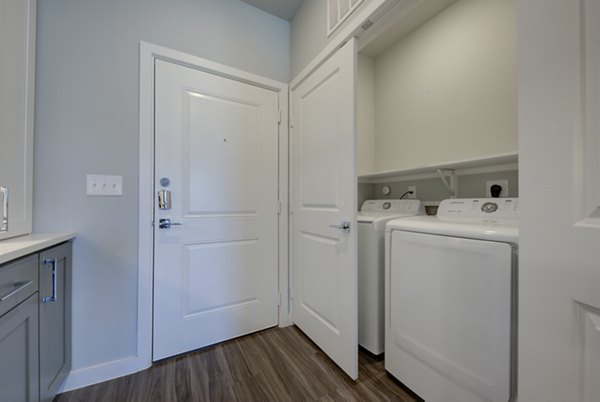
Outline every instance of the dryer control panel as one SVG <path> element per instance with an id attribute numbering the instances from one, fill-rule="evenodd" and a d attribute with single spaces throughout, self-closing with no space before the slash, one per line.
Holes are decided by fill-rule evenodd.
<path id="1" fill-rule="evenodd" d="M 454 219 L 474 220 L 513 221 L 518 220 L 519 215 L 518 206 L 518 198 L 479 198 L 477 199 L 449 199 L 441 201 L 438 211 L 437 218 L 456 220 Z"/>

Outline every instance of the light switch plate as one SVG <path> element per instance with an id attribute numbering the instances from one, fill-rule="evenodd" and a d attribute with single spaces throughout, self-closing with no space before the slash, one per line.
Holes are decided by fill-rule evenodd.
<path id="1" fill-rule="evenodd" d="M 123 189 L 122 188 L 122 176 L 94 175 L 87 175 L 87 190 L 86 194 L 89 196 L 122 196 Z"/>

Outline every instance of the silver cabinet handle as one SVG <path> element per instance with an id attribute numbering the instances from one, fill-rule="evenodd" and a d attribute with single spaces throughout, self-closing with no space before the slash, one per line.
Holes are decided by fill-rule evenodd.
<path id="1" fill-rule="evenodd" d="M 342 221 L 340 225 L 329 225 L 329 227 L 341 230 L 347 233 L 351 232 L 350 231 L 350 222 L 348 221 Z"/>
<path id="2" fill-rule="evenodd" d="M 170 229 L 172 225 L 173 226 L 180 226 L 183 224 L 179 223 L 171 222 L 171 220 L 167 218 L 163 218 L 159 219 L 159 229 Z"/>
<path id="3" fill-rule="evenodd" d="M 3 197 L 2 208 L 2 214 L 0 222 L 0 232 L 7 232 L 8 230 L 8 216 L 9 200 L 9 196 L 8 187 L 4 187 L 0 186 L 0 193 L 1 193 Z"/>
<path id="4" fill-rule="evenodd" d="M 52 296 L 42 297 L 42 303 L 49 303 L 57 301 L 57 258 L 51 259 L 44 259 L 42 264 L 46 265 L 51 264 L 52 266 Z"/>
<path id="5" fill-rule="evenodd" d="M 14 284 L 15 288 L 11 291 L 1 297 L 0 298 L 0 302 L 4 302 L 5 301 L 19 292 L 27 287 L 32 284 L 32 280 L 25 282 L 18 282 Z"/>

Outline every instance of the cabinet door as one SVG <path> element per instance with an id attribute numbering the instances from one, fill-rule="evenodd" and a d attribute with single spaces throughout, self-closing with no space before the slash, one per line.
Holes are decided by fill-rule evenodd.
<path id="1" fill-rule="evenodd" d="M 0 240 L 32 232 L 32 192 L 34 100 L 36 0 L 0 0 L 0 179 Z"/>
<path id="2" fill-rule="evenodd" d="M 40 252 L 40 355 L 40 401 L 52 401 L 71 368 L 71 243 L 65 243 L 59 246 Z"/>
<path id="3" fill-rule="evenodd" d="M 30 402 L 39 400 L 38 343 L 38 302 L 36 293 L 18 306 L 7 313 L 0 318 L 0 400 L 15 402 Z"/>

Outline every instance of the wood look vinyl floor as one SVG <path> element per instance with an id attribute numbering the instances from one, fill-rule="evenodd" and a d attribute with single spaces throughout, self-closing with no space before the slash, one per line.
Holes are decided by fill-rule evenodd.
<path id="1" fill-rule="evenodd" d="M 355 382 L 351 380 L 297 328 L 293 327 L 273 328 L 163 361 L 142 372 L 59 395 L 55 398 L 54 402 L 118 402 L 123 401 L 146 402 L 163 401 L 167 402 L 226 401 L 274 401 L 278 402 L 293 401 L 398 401 L 411 402 L 418 401 L 385 372 L 383 361 L 378 361 L 363 352 L 359 352 L 359 379 Z"/>

